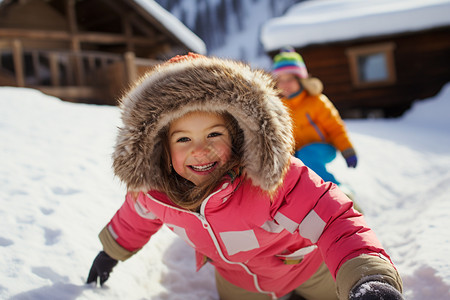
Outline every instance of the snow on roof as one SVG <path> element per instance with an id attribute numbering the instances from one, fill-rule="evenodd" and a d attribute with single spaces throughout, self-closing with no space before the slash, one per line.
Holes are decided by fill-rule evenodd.
<path id="1" fill-rule="evenodd" d="M 298 4 L 291 7 L 284 16 L 269 20 L 263 27 L 261 34 L 261 41 L 266 51 L 273 51 L 287 45 L 299 47 L 311 44 L 341 41 L 364 37 L 423 30 L 437 27 L 450 25 L 450 0 L 336 0 L 310 0 Z"/>
<path id="2" fill-rule="evenodd" d="M 205 55 L 207 51 L 205 43 L 179 20 L 173 15 L 160 6 L 160 5 L 153 0 L 133 0 L 155 18 L 171 32 L 183 43 L 194 52 Z"/>

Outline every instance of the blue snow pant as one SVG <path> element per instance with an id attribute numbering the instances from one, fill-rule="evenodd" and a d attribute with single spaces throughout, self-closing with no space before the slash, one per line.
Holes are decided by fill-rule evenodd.
<path id="1" fill-rule="evenodd" d="M 315 172 L 325 181 L 330 181 L 334 183 L 339 185 L 340 183 L 334 176 L 334 175 L 328 172 L 326 168 L 326 164 L 332 161 L 336 158 L 336 148 L 329 144 L 323 143 L 314 143 L 307 145 L 294 153 L 295 157 L 299 158 L 303 163 Z"/>

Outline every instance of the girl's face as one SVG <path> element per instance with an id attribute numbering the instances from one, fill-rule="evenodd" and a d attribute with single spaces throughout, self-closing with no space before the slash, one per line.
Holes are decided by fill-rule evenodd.
<path id="1" fill-rule="evenodd" d="M 282 96 L 287 97 L 295 93 L 299 90 L 300 90 L 300 85 L 298 79 L 295 75 L 291 74 L 280 74 L 277 78 L 277 86 L 281 91 Z"/>
<path id="2" fill-rule="evenodd" d="M 175 171 L 181 176 L 197 185 L 205 181 L 212 172 L 217 168 L 224 165 L 229 159 L 231 155 L 231 137 L 226 125 L 224 118 L 220 115 L 207 112 L 191 112 L 172 122 L 169 128 L 169 148 L 172 164 Z"/>

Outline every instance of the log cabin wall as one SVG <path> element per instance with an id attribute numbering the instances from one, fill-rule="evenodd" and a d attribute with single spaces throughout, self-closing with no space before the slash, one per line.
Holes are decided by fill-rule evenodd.
<path id="1" fill-rule="evenodd" d="M 374 113 L 379 116 L 390 117 L 397 117 L 404 113 L 414 101 L 434 96 L 439 92 L 443 85 L 450 81 L 450 27 L 445 27 L 432 30 L 396 35 L 362 39 L 351 41 L 318 45 L 312 45 L 296 49 L 304 58 L 308 71 L 311 75 L 320 78 L 324 84 L 324 92 L 333 102 L 340 111 L 343 118 L 368 117 Z M 348 53 L 349 49 L 382 44 L 389 44 L 393 46 L 393 62 L 395 70 L 395 81 L 389 84 L 360 87 L 353 83 Z M 277 52 L 271 52 L 272 58 Z"/>
<path id="2" fill-rule="evenodd" d="M 42 1 L 36 0 L 31 0 L 26 3 L 26 5 L 12 5 L 8 7 L 0 13 L 0 29 L 10 32 L 10 37 L 14 37 L 14 31 L 18 29 L 26 32 L 30 29 L 35 30 L 39 30 L 43 32 L 50 31 L 68 31 L 68 24 L 66 19 L 54 9 Z M 33 49 L 69 49 L 69 41 L 46 39 L 36 39 L 24 38 L 26 39 L 21 39 L 23 47 Z M 8 38 L 0 38 L 0 47 L 5 48 L 8 44 Z"/>

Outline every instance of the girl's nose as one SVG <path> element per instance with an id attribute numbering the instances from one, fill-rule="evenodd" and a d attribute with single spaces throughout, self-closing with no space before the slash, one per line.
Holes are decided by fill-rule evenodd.
<path id="1" fill-rule="evenodd" d="M 195 157 L 199 157 L 207 155 L 210 151 L 208 144 L 205 142 L 197 142 L 193 148 L 192 153 L 193 156 Z"/>

